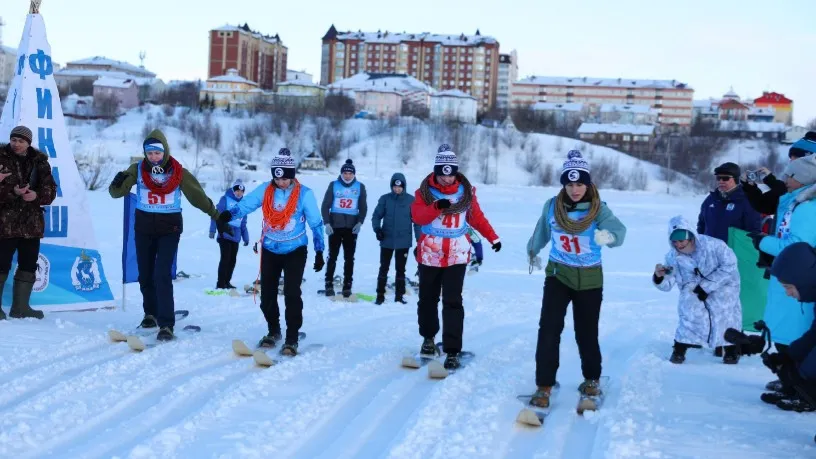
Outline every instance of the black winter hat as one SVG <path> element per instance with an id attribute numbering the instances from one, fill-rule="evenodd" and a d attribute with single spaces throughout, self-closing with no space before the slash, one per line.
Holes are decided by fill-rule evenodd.
<path id="1" fill-rule="evenodd" d="M 714 169 L 714 174 L 717 175 L 731 176 L 736 180 L 738 180 L 741 174 L 741 170 L 739 166 L 732 162 L 727 162 L 722 164 L 718 167 Z"/>
<path id="2" fill-rule="evenodd" d="M 816 250 L 806 242 L 798 242 L 790 245 L 781 251 L 774 261 L 771 268 L 771 274 L 777 278 L 781 283 L 794 285 L 797 289 L 800 295 L 800 301 L 809 303 L 816 301 Z"/>
<path id="3" fill-rule="evenodd" d="M 347 159 L 341 168 L 341 174 L 347 172 L 351 172 L 351 173 L 356 175 L 356 170 L 352 160 L 351 159 Z"/>

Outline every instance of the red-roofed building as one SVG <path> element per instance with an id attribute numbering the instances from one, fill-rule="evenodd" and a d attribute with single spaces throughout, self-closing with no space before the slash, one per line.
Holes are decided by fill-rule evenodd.
<path id="1" fill-rule="evenodd" d="M 793 101 L 782 94 L 774 92 L 763 92 L 762 96 L 754 100 L 754 106 L 759 108 L 766 107 L 772 107 L 775 111 L 774 121 L 784 123 L 789 126 L 792 125 Z"/>
<path id="2" fill-rule="evenodd" d="M 749 106 L 735 99 L 727 98 L 724 99 L 718 104 L 720 117 L 721 120 L 738 121 L 744 121 L 748 119 Z"/>

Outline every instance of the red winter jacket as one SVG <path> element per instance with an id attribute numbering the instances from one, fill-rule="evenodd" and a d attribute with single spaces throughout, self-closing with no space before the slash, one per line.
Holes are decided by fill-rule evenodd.
<path id="1" fill-rule="evenodd" d="M 471 242 L 467 234 L 454 238 L 434 236 L 422 232 L 418 243 L 417 254 L 417 262 L 425 266 L 442 267 L 469 263 Z M 450 215 L 442 215 L 442 211 L 436 208 L 434 203 L 426 204 L 418 188 L 411 209 L 412 220 L 419 225 L 428 225 L 438 219 L 440 224 L 449 228 L 458 223 L 460 214 Z M 481 210 L 476 195 L 476 188 L 472 186 L 472 198 L 470 206 L 466 211 L 465 222 L 481 234 L 493 245 L 500 239 Z M 426 178 L 430 186 L 447 195 L 452 195 L 456 193 L 460 184 L 458 180 L 449 186 L 443 187 L 435 182 L 433 173 Z"/>

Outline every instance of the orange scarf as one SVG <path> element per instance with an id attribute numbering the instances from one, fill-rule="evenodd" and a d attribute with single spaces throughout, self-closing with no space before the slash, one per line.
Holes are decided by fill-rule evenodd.
<path id="1" fill-rule="evenodd" d="M 277 211 L 274 207 L 274 194 L 276 187 L 274 184 L 274 180 L 270 183 L 265 191 L 262 210 L 264 221 L 268 227 L 274 230 L 282 230 L 290 220 L 295 213 L 298 203 L 301 186 L 298 180 L 294 179 L 294 188 L 285 206 L 281 211 Z"/>

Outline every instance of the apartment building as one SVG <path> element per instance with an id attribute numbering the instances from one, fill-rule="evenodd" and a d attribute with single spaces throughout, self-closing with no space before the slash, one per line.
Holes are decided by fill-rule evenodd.
<path id="1" fill-rule="evenodd" d="M 495 38 L 483 36 L 478 29 L 474 35 L 418 33 L 364 32 L 339 32 L 333 24 L 322 38 L 321 73 L 320 84 L 329 85 L 362 72 L 376 73 L 407 74 L 438 90 L 460 90 L 476 98 L 481 111 L 487 111 L 495 105 L 497 97 L 499 62 L 499 43 Z"/>
<path id="2" fill-rule="evenodd" d="M 252 30 L 246 23 L 242 26 L 234 26 L 228 25 L 210 30 L 209 44 L 208 79 L 226 75 L 229 69 L 237 69 L 238 75 L 250 81 L 257 83 L 260 89 L 275 91 L 279 82 L 287 81 L 287 56 L 288 50 L 277 34 L 273 36 L 265 35 Z"/>
<path id="3" fill-rule="evenodd" d="M 499 65 L 496 108 L 503 111 L 507 111 L 510 107 L 510 103 L 512 92 L 514 82 L 518 79 L 518 57 L 515 49 L 508 54 L 499 54 Z"/>
<path id="4" fill-rule="evenodd" d="M 538 102 L 563 103 L 582 103 L 592 106 L 599 106 L 605 104 L 632 105 L 647 105 L 657 111 L 657 122 L 663 127 L 677 127 L 683 129 L 690 128 L 692 121 L 693 98 L 694 90 L 686 84 L 675 80 L 645 80 L 641 79 L 531 76 L 515 82 L 512 90 L 511 107 L 525 107 Z"/>

